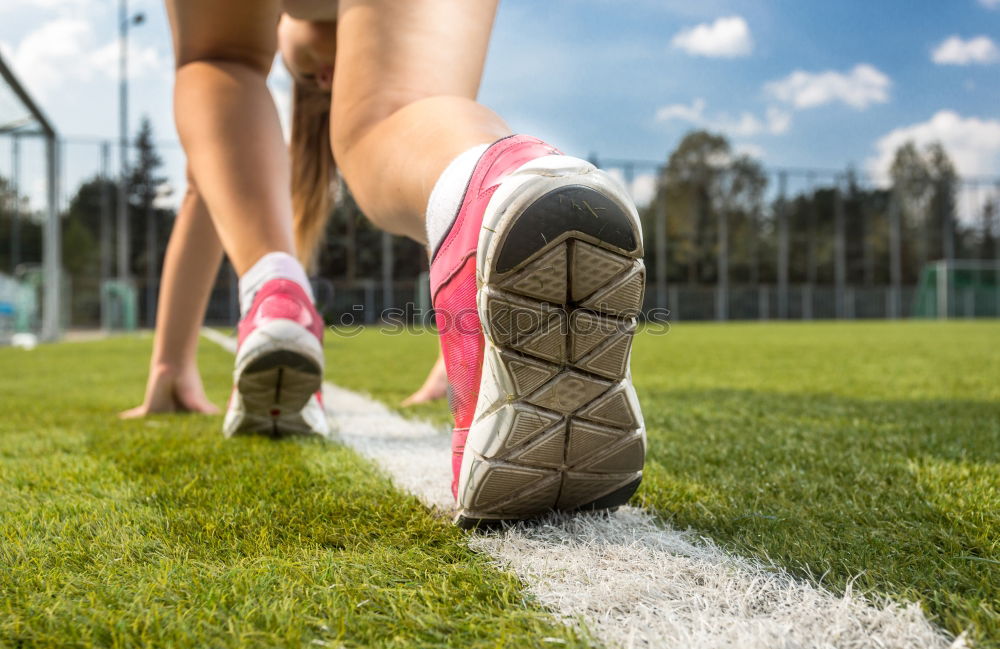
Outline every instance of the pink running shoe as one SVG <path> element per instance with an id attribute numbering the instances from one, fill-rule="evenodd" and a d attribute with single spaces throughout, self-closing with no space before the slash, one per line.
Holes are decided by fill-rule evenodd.
<path id="1" fill-rule="evenodd" d="M 224 421 L 224 434 L 228 436 L 245 433 L 254 433 L 281 436 L 293 434 L 329 435 L 329 425 L 323 410 L 320 391 L 324 362 L 322 348 L 323 322 L 303 288 L 293 281 L 285 279 L 275 279 L 265 283 L 257 293 L 249 310 L 239 324 L 234 387 Z"/>
<path id="2" fill-rule="evenodd" d="M 479 160 L 449 234 L 434 253 L 431 266 L 432 296 L 452 393 L 454 493 L 459 507 L 456 522 L 465 528 L 488 522 L 528 519 L 553 510 L 609 509 L 626 503 L 641 481 L 646 445 L 644 423 L 630 378 L 629 355 L 645 286 L 641 230 L 635 206 L 620 183 L 585 161 L 564 155 L 533 137 L 513 136 L 493 144 Z"/>

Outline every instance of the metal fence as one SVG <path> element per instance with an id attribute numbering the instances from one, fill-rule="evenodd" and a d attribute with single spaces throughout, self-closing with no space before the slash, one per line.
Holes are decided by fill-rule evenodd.
<path id="1" fill-rule="evenodd" d="M 918 310 L 920 269 L 942 259 L 984 258 L 995 259 L 999 229 L 995 212 L 1000 195 L 1000 178 L 961 178 L 954 183 L 954 203 L 942 219 L 932 204 L 908 205 L 888 184 L 852 170 L 764 169 L 758 196 L 735 211 L 709 200 L 696 215 L 664 198 L 664 165 L 648 161 L 591 158 L 621 181 L 636 200 L 643 220 L 648 274 L 646 309 L 667 309 L 672 320 L 742 320 L 900 318 L 931 315 Z M 133 254 L 144 255 L 147 247 L 157 252 L 129 273 L 125 282 L 134 302 L 130 307 L 108 282 L 120 281 L 112 239 L 118 235 L 114 211 L 108 201 L 102 201 L 95 222 L 101 225 L 90 241 L 102 260 L 86 273 L 67 277 L 68 305 L 62 319 L 75 328 L 121 325 L 121 314 L 131 309 L 139 326 L 150 326 L 154 320 L 162 250 L 167 233 L 150 230 L 148 220 L 131 223 Z M 330 321 L 374 322 L 389 308 L 411 319 L 425 318 L 428 299 L 427 279 L 404 276 L 387 235 L 369 253 L 378 257 L 365 276 L 349 281 L 342 277 L 317 277 L 315 288 L 320 307 Z M 98 177 L 113 183 L 118 162 L 112 141 L 64 137 L 56 147 L 59 169 L 55 204 L 64 214 L 77 196 L 81 183 Z M 1000 301 L 988 288 L 975 293 L 956 287 L 949 308 L 935 315 L 954 317 L 998 316 Z M 0 177 L 19 177 L 22 187 L 37 187 L 45 177 L 42 164 L 13 154 L 16 140 L 0 138 Z M 233 324 L 238 316 L 236 280 L 228 266 L 220 272 L 207 315 L 211 324 Z M 167 176 L 182 178 L 183 153 L 175 141 L 157 142 Z M 31 206 L 37 215 L 44 207 L 36 198 Z M 178 186 L 169 202 L 177 203 Z M 20 259 L 29 265 L 42 259 Z"/>

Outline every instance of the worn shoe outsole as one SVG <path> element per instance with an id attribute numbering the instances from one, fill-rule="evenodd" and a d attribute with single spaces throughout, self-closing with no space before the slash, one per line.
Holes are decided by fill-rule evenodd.
<path id="1" fill-rule="evenodd" d="M 613 509 L 627 502 L 641 481 L 646 445 L 645 428 L 628 369 L 631 345 L 644 295 L 645 277 L 640 223 L 632 201 L 617 182 L 585 161 L 566 156 L 547 156 L 524 165 L 505 180 L 487 206 L 477 253 L 478 309 L 485 337 L 483 372 L 476 414 L 466 443 L 459 485 L 457 524 L 464 527 L 537 517 L 553 510 L 567 511 Z"/>
<path id="2" fill-rule="evenodd" d="M 242 347 L 253 351 L 243 357 L 238 356 L 234 376 L 235 393 L 224 422 L 224 433 L 228 436 L 244 434 L 260 434 L 278 437 L 293 435 L 328 434 L 328 425 L 324 415 L 320 416 L 312 412 L 319 406 L 311 402 L 321 386 L 323 365 L 321 348 L 317 340 L 296 322 L 277 320 L 265 324 L 250 336 L 260 338 L 254 342 L 249 339 Z"/>

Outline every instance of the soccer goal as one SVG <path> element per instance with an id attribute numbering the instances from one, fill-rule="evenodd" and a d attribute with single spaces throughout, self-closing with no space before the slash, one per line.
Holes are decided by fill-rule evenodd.
<path id="1" fill-rule="evenodd" d="M 1000 260 L 940 260 L 926 265 L 921 272 L 913 315 L 917 317 L 957 318 L 1000 317 Z"/>
<path id="2" fill-rule="evenodd" d="M 0 300 L 16 322 L 15 327 L 24 328 L 24 324 L 38 320 L 38 332 L 42 340 L 56 340 L 61 335 L 61 232 L 58 205 L 59 156 L 58 135 L 52 124 L 26 90 L 4 59 L 0 55 L 0 140 L 9 145 L 12 162 L 10 174 L 4 185 L 10 187 L 7 212 L 10 219 L 10 238 L 2 243 L 10 246 L 10 276 L 17 278 L 21 288 L 36 287 L 41 299 L 15 299 L 9 296 L 18 293 L 12 289 L 5 292 L 11 294 Z M 22 145 L 41 145 L 39 158 L 44 169 L 44 190 L 42 196 L 33 200 L 30 211 L 22 200 L 23 192 L 18 181 Z M 41 264 L 33 267 L 19 263 L 20 225 L 30 217 L 43 222 Z M 35 313 L 22 313 L 30 307 Z"/>

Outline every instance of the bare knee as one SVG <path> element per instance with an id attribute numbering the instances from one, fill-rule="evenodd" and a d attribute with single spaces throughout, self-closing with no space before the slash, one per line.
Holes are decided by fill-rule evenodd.
<path id="1" fill-rule="evenodd" d="M 372 129 L 401 109 L 428 96 L 428 95 L 405 90 L 382 90 L 369 96 L 354 100 L 342 98 L 335 92 L 333 97 L 330 128 L 331 147 L 338 163 L 350 166 L 350 157 L 355 147 Z"/>
<path id="2" fill-rule="evenodd" d="M 216 67 L 234 67 L 246 70 L 265 79 L 269 73 L 274 56 L 274 51 L 266 48 L 246 48 L 218 47 L 216 48 L 206 48 L 187 52 L 179 51 L 176 63 L 176 69 L 178 73 L 187 68 L 200 65 L 210 65 Z"/>

